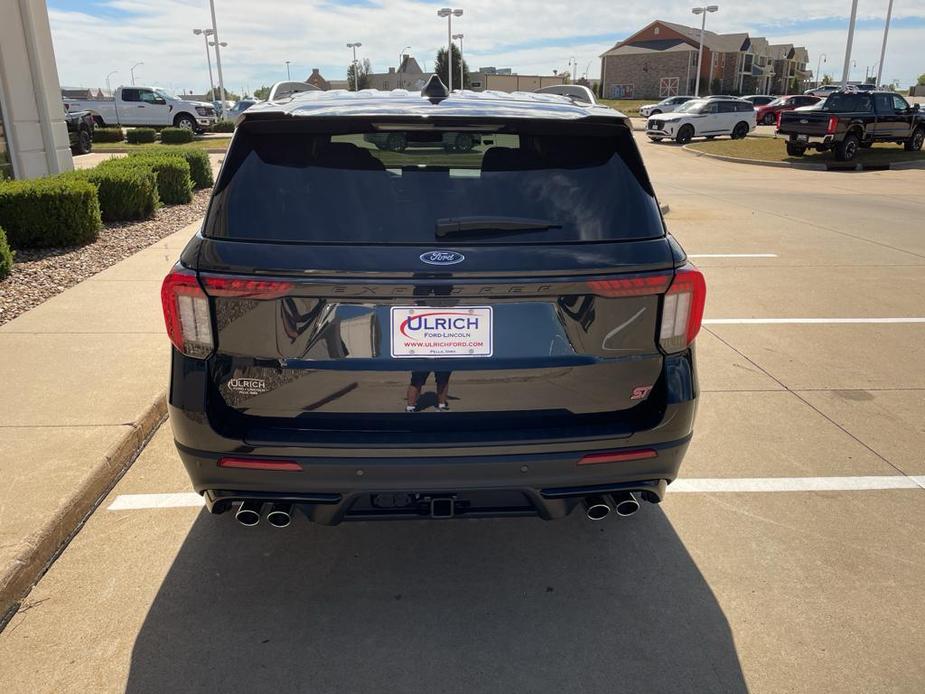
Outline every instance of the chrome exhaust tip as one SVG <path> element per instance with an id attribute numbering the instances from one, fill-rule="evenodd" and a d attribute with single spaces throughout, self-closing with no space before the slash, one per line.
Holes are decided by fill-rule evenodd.
<path id="1" fill-rule="evenodd" d="M 251 501 L 247 500 L 242 502 L 235 515 L 236 520 L 241 524 L 248 527 L 256 526 L 260 520 L 260 513 L 263 503 L 258 501 Z"/>
<path id="2" fill-rule="evenodd" d="M 267 521 L 273 526 L 279 528 L 283 528 L 289 526 L 291 522 L 291 515 L 292 505 L 287 503 L 274 503 L 266 516 Z"/>
<path id="3" fill-rule="evenodd" d="M 601 496 L 591 496 L 583 499 L 586 512 L 587 518 L 593 521 L 600 521 L 607 517 L 611 511 L 611 507 L 605 498 Z"/>
<path id="4" fill-rule="evenodd" d="M 615 512 L 622 517 L 627 517 L 636 513 L 640 509 L 640 504 L 634 493 L 630 492 L 623 492 L 625 493 L 612 495 L 612 500 Z"/>

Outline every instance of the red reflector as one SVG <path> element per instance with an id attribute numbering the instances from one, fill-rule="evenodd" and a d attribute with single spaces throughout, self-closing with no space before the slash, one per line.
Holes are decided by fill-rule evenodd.
<path id="1" fill-rule="evenodd" d="M 273 280 L 263 280 L 226 276 L 201 276 L 207 294 L 214 297 L 243 298 L 250 298 L 260 300 L 266 300 L 278 298 L 287 294 L 294 287 L 293 282 Z"/>
<path id="2" fill-rule="evenodd" d="M 304 468 L 294 461 L 245 458 L 226 458 L 219 459 L 218 467 L 263 470 L 277 471 L 300 471 Z"/>
<path id="3" fill-rule="evenodd" d="M 620 278 L 591 280 L 587 283 L 591 292 L 597 295 L 605 297 L 622 297 L 651 295 L 665 293 L 671 281 L 671 274 L 651 274 Z"/>
<path id="4" fill-rule="evenodd" d="M 657 451 L 654 449 L 638 449 L 634 450 L 628 450 L 587 454 L 578 461 L 579 465 L 623 462 L 635 460 L 649 459 L 657 457 Z"/>

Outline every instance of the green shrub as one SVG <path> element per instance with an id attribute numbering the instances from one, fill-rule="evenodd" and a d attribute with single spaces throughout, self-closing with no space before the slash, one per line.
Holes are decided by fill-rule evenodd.
<path id="1" fill-rule="evenodd" d="M 165 144 L 186 144 L 193 141 L 193 133 L 190 129 L 169 127 L 161 129 L 161 142 Z"/>
<path id="2" fill-rule="evenodd" d="M 126 139 L 129 144 L 143 144 L 156 142 L 156 131 L 151 128 L 134 128 L 127 130 Z"/>
<path id="3" fill-rule="evenodd" d="M 0 227 L 4 228 L 10 245 L 15 248 L 33 248 L 67 246 L 85 244 L 96 239 L 101 223 L 101 216 L 96 187 L 87 180 L 72 176 L 57 176 L 30 180 L 0 182 Z"/>
<path id="4" fill-rule="evenodd" d="M 126 157 L 110 159 L 100 164 L 97 168 L 127 168 L 140 167 L 154 172 L 157 179 L 158 195 L 161 201 L 168 204 L 176 204 L 187 203 L 192 199 L 192 181 L 190 177 L 190 166 L 182 156 L 173 153 L 162 154 L 158 148 L 145 148 Z"/>
<path id="5" fill-rule="evenodd" d="M 106 221 L 123 221 L 149 218 L 159 205 L 159 200 L 156 173 L 151 169 L 139 166 L 105 167 L 98 166 L 91 169 L 80 170 L 66 175 L 75 176 L 87 180 L 96 186 L 102 219 Z"/>
<path id="6" fill-rule="evenodd" d="M 2 228 L 0 228 L 0 279 L 7 277 L 10 273 L 12 269 L 14 255 L 8 243 L 6 235 Z"/>
<path id="7" fill-rule="evenodd" d="M 207 152 L 197 147 L 179 147 L 175 148 L 171 147 L 167 152 L 171 154 L 182 156 L 189 165 L 191 178 L 195 189 L 211 188 L 214 182 L 211 163 Z M 152 150 L 163 151 L 158 148 L 152 148 Z"/>
<path id="8" fill-rule="evenodd" d="M 235 122 L 232 120 L 220 120 L 212 127 L 211 131 L 217 133 L 232 133 L 235 129 Z"/>
<path id="9" fill-rule="evenodd" d="M 124 139 L 124 135 L 121 127 L 98 127 L 94 129 L 93 136 L 94 142 L 106 143 L 107 142 L 122 142 Z"/>

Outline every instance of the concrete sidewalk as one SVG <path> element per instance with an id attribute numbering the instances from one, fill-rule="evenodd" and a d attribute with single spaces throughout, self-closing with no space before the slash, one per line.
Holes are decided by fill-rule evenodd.
<path id="1" fill-rule="evenodd" d="M 6 389 L 0 403 L 0 476 L 5 482 L 0 488 L 0 623 L 18 603 L 128 465 L 166 414 L 164 400 L 169 360 L 159 296 L 159 284 L 201 222 L 196 222 L 44 303 L 0 328 L 0 380 Z"/>

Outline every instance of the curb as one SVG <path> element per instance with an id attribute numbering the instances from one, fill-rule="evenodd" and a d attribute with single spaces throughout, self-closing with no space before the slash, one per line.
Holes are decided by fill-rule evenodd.
<path id="1" fill-rule="evenodd" d="M 62 500 L 55 514 L 29 536 L 20 542 L 20 548 L 10 564 L 0 568 L 0 632 L 19 608 L 22 601 L 80 529 L 88 518 L 131 465 L 154 433 L 166 419 L 166 398 L 163 390 L 132 425 L 132 430 L 110 448 L 102 460 L 97 461 L 70 496 Z"/>
<path id="2" fill-rule="evenodd" d="M 757 160 L 710 153 L 695 149 L 688 145 L 683 145 L 682 149 L 696 156 L 700 156 L 733 163 L 780 168 L 789 168 L 812 171 L 835 171 L 839 172 L 852 171 L 856 172 L 892 170 L 908 170 L 925 169 L 925 161 L 894 162 L 887 164 L 870 164 L 866 166 L 860 162 L 852 164 L 847 163 L 831 162 L 827 164 L 797 163 L 774 161 Z"/>
<path id="3" fill-rule="evenodd" d="M 128 154 L 134 152 L 141 151 L 137 148 L 118 148 L 114 149 L 106 149 L 102 150 L 96 149 L 91 152 L 91 154 L 120 154 L 118 153 Z M 207 153 L 212 154 L 222 154 L 227 153 L 228 149 L 227 147 L 221 148 L 212 147 L 214 148 L 198 148 Z M 189 145 L 177 145 L 180 146 L 191 146 Z"/>

